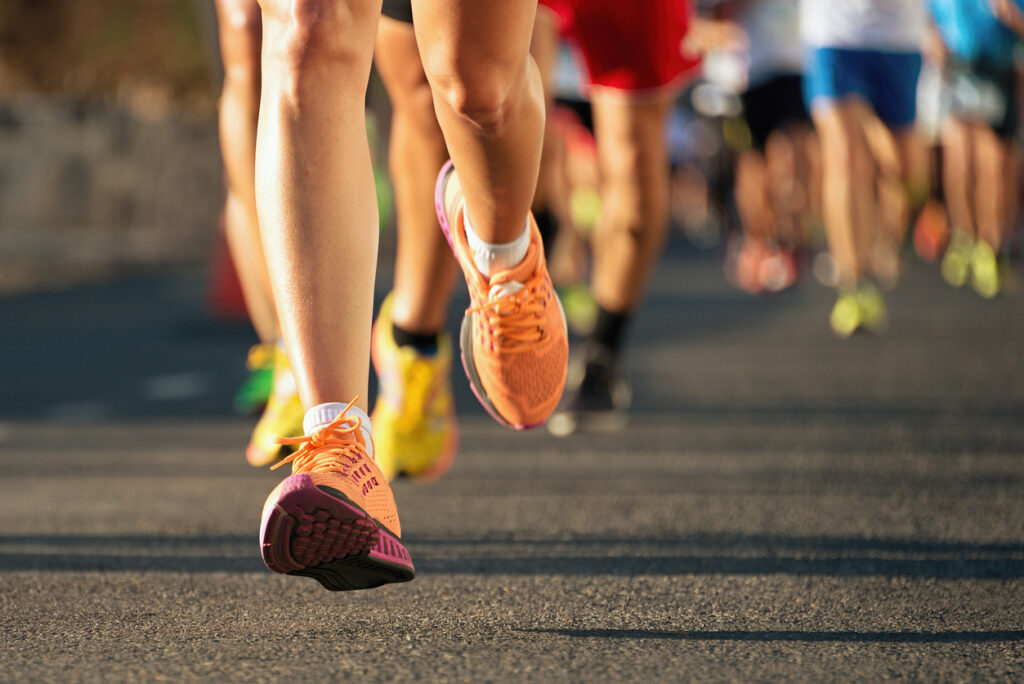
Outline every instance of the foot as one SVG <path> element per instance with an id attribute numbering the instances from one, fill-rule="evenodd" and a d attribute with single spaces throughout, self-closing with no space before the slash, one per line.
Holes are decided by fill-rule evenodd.
<path id="1" fill-rule="evenodd" d="M 363 430 L 360 418 L 347 415 L 354 400 L 331 423 L 313 430 L 308 436 L 282 441 L 300 446 L 298 450 L 278 464 L 292 463 L 292 473 L 270 493 L 263 510 L 261 532 L 261 556 L 269 569 L 279 573 L 312 577 L 329 590 L 337 591 L 373 588 L 387 583 L 410 581 L 414 575 L 414 568 L 408 552 L 401 541 L 401 528 L 393 495 L 388 482 L 372 458 L 372 440 Z"/>
<path id="2" fill-rule="evenodd" d="M 1001 281 L 998 262 L 995 252 L 989 244 L 983 241 L 979 240 L 974 247 L 971 256 L 971 263 L 972 287 L 979 295 L 987 299 L 996 298 L 1001 288 Z"/>
<path id="3" fill-rule="evenodd" d="M 830 316 L 830 325 L 836 336 L 845 339 L 851 337 L 861 324 L 860 309 L 855 291 L 841 293 L 832 309 Z"/>
<path id="4" fill-rule="evenodd" d="M 557 410 L 548 423 L 549 432 L 557 436 L 566 436 L 580 430 L 606 431 L 624 428 L 632 399 L 632 391 L 623 371 L 620 355 L 595 345 L 587 345 L 573 361 L 569 373 L 566 392 Z"/>
<path id="5" fill-rule="evenodd" d="M 246 450 L 246 457 L 249 464 L 255 467 L 264 467 L 272 464 L 285 456 L 291 451 L 289 447 L 280 443 L 278 439 L 296 437 L 302 434 L 303 409 L 287 357 L 280 347 L 275 346 L 274 355 L 274 386 L 263 412 L 255 427 Z"/>
<path id="6" fill-rule="evenodd" d="M 974 241 L 969 235 L 959 230 L 954 231 L 941 263 L 941 273 L 946 282 L 953 287 L 960 288 L 966 283 L 970 274 L 970 264 Z"/>
<path id="7" fill-rule="evenodd" d="M 401 473 L 419 480 L 432 480 L 440 477 L 450 468 L 457 449 L 457 426 L 450 383 L 451 341 L 447 334 L 441 335 L 436 355 L 422 355 L 412 346 L 399 347 L 395 342 L 392 325 L 392 296 L 388 295 L 383 303 L 372 333 L 372 359 L 379 383 L 378 398 L 372 414 L 376 462 L 389 481 Z"/>
<path id="8" fill-rule="evenodd" d="M 471 300 L 462 322 L 460 344 L 463 364 L 472 389 L 481 403 L 499 423 L 519 430 L 542 425 L 558 404 L 565 382 L 568 354 L 568 344 L 565 317 L 548 275 L 540 235 L 534 221 L 530 217 L 530 244 L 525 258 L 519 265 L 487 277 L 476 268 L 467 240 L 464 225 L 464 201 L 454 168 L 450 161 L 441 169 L 436 186 L 435 203 L 440 224 L 466 278 Z"/>
<path id="9" fill-rule="evenodd" d="M 238 390 L 234 399 L 235 410 L 242 414 L 252 414 L 263 410 L 268 402 L 273 386 L 275 351 L 276 345 L 269 343 L 261 343 L 251 347 L 247 357 L 246 365 L 249 375 Z"/>

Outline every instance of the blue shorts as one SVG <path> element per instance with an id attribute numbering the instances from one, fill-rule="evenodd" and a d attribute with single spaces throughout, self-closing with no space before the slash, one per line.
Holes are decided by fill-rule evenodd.
<path id="1" fill-rule="evenodd" d="M 914 52 L 891 52 L 824 47 L 809 49 L 804 82 L 804 96 L 809 110 L 821 100 L 839 100 L 856 94 L 867 100 L 881 120 L 893 130 L 907 127 L 916 120 L 917 82 L 922 63 L 921 54 Z"/>

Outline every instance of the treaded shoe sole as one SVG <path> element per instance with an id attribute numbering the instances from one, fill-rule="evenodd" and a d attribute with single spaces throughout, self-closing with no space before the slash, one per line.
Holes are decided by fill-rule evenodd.
<path id="1" fill-rule="evenodd" d="M 483 387 L 472 357 L 472 339 L 473 319 L 471 314 L 465 314 L 460 329 L 460 358 L 471 389 L 480 403 L 494 420 L 503 426 L 518 430 L 532 429 L 544 424 L 544 420 L 538 423 L 518 425 L 511 423 L 499 414 Z M 435 210 L 444 235 L 454 255 L 455 250 L 444 202 L 444 194 L 446 183 L 454 168 L 453 162 L 449 160 L 440 170 L 435 187 Z M 554 298 L 561 310 L 562 305 L 558 297 Z M 562 315 L 563 325 L 565 325 L 564 309 Z"/>
<path id="2" fill-rule="evenodd" d="M 272 507 L 268 501 L 261 527 L 261 551 L 263 560 L 270 570 L 285 574 L 312 577 L 328 590 L 337 591 L 367 589 L 390 583 L 411 581 L 416 573 L 408 552 L 401 542 L 340 492 L 329 487 L 315 485 L 307 474 L 291 475 L 279 485 Z"/>

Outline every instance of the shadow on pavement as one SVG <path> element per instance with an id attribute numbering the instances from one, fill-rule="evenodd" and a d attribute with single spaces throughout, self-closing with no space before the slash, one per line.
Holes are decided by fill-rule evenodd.
<path id="1" fill-rule="evenodd" d="M 964 631 L 834 631 L 742 631 L 726 630 L 704 631 L 665 631 L 638 629 L 526 629 L 517 631 L 551 634 L 582 638 L 637 639 L 661 639 L 685 641 L 817 642 L 910 643 L 969 643 L 1014 642 L 1024 641 L 1024 630 Z"/>
<path id="2" fill-rule="evenodd" d="M 612 576 L 649 575 L 747 575 L 874 576 L 961 579 L 973 578 L 1008 579 L 1024 577 L 1024 544 L 980 544 L 904 539 L 866 539 L 839 537 L 803 537 L 779 535 L 698 535 L 676 538 L 636 539 L 627 538 L 539 539 L 406 539 L 420 574 Z M 256 538 L 246 535 L 187 536 L 183 535 L 98 535 L 16 536 L 0 536 L 0 572 L 35 570 L 79 571 L 256 572 L 263 569 L 256 552 Z"/>

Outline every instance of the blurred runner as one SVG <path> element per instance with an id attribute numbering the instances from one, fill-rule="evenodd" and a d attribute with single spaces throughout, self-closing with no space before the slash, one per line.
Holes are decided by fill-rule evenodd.
<path id="1" fill-rule="evenodd" d="M 746 86 L 741 95 L 745 119 L 750 132 L 751 146 L 740 152 L 736 165 L 735 191 L 736 203 L 743 228 L 743 241 L 735 262 L 734 281 L 747 292 L 778 292 L 793 284 L 798 276 L 794 253 L 804 242 L 804 224 L 810 209 L 810 178 L 814 172 L 810 167 L 812 156 L 807 152 L 814 141 L 809 115 L 804 105 L 802 93 L 803 52 L 800 42 L 799 5 L 791 0 L 728 0 L 719 4 L 719 15 L 736 22 L 746 31 L 749 48 L 742 56 L 746 69 Z"/>
<path id="2" fill-rule="evenodd" d="M 262 18 L 257 0 L 216 0 L 219 38 L 224 69 L 224 82 L 219 104 L 219 130 L 227 190 L 224 213 L 227 238 L 235 269 L 238 274 L 249 313 L 260 342 L 250 350 L 247 363 L 251 374 L 236 396 L 236 406 L 243 411 L 262 410 L 246 450 L 246 458 L 251 465 L 262 467 L 274 462 L 288 451 L 276 439 L 300 435 L 303 411 L 283 347 L 256 215 L 255 180 L 256 141 L 261 82 L 260 55 L 262 36 Z"/>
<path id="3" fill-rule="evenodd" d="M 943 129 L 945 195 L 954 230 L 942 263 L 942 275 L 953 287 L 962 287 L 970 277 L 974 289 L 983 297 L 993 298 L 1001 288 L 1000 269 L 997 258 L 1005 243 L 1005 236 L 1014 224 L 1017 187 L 1017 159 L 1013 147 L 1019 116 L 1014 50 L 1019 36 L 1024 35 L 1024 13 L 1016 0 L 929 0 L 937 35 L 930 42 L 929 56 L 942 68 L 950 98 L 950 110 Z"/>
<path id="4" fill-rule="evenodd" d="M 801 0 L 801 31 L 808 50 L 805 92 L 822 147 L 824 218 L 831 252 L 837 266 L 839 295 L 830 317 L 831 328 L 839 337 L 850 337 L 857 329 L 880 330 L 886 321 L 885 304 L 874 280 L 893 283 L 898 273 L 898 253 L 909 218 L 909 203 L 928 187 L 922 171 L 924 157 L 913 131 L 916 109 L 916 84 L 921 65 L 920 45 L 924 35 L 925 13 L 922 0 Z"/>
<path id="5" fill-rule="evenodd" d="M 448 156 L 414 34 L 410 0 L 384 0 L 375 51 L 375 63 L 392 105 L 389 157 L 397 211 L 397 241 L 393 289 L 381 306 L 372 334 L 372 360 L 380 386 L 372 415 L 376 462 L 389 480 L 402 473 L 423 480 L 438 478 L 449 468 L 457 449 L 457 426 L 450 382 L 453 345 L 445 330 L 447 308 L 458 268 L 435 216 L 433 181 Z"/>
<path id="6" fill-rule="evenodd" d="M 668 110 L 699 61 L 682 54 L 682 42 L 690 22 L 690 4 L 684 0 L 654 0 L 642 3 L 625 3 L 614 0 L 542 0 L 537 31 L 548 30 L 549 37 L 535 37 L 535 42 L 554 42 L 557 29 L 569 37 L 586 62 L 600 174 L 601 215 L 591 242 L 593 257 L 591 287 L 599 310 L 594 328 L 574 357 L 564 398 L 548 427 L 554 434 L 567 435 L 586 423 L 606 427 L 622 423 L 631 402 L 631 391 L 622 365 L 625 330 L 642 300 L 648 279 L 665 238 L 669 212 L 669 165 L 665 127 Z"/>
<path id="7" fill-rule="evenodd" d="M 306 414 L 298 451 L 286 459 L 293 471 L 270 495 L 264 509 L 261 539 L 264 562 L 276 572 L 312 576 L 330 590 L 357 589 L 413 579 L 413 565 L 401 540 L 401 529 L 390 485 L 374 459 L 372 429 L 366 406 L 377 232 L 377 213 L 365 126 L 364 100 L 381 4 L 262 0 L 264 26 L 263 83 L 257 146 L 256 187 L 261 229 L 281 325 Z M 532 3 L 478 3 L 471 0 L 414 0 L 415 32 L 440 127 L 453 160 L 441 170 L 434 195 L 438 219 L 469 284 L 472 305 L 462 321 L 461 354 L 472 388 L 489 412 L 502 424 L 523 429 L 542 423 L 556 406 L 564 384 L 567 344 L 564 319 L 548 278 L 540 236 L 528 210 L 536 187 L 544 116 L 540 79 L 528 49 L 536 10 Z"/>

